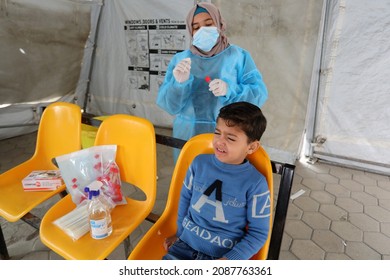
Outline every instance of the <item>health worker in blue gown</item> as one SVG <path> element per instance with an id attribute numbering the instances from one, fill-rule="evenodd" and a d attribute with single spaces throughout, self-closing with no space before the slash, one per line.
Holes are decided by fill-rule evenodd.
<path id="1" fill-rule="evenodd" d="M 234 102 L 246 101 L 261 107 L 267 99 L 268 95 L 267 89 L 261 74 L 257 68 L 249 52 L 239 46 L 229 43 L 225 33 L 225 23 L 221 16 L 219 9 L 211 3 L 198 3 L 189 12 L 186 20 L 187 28 L 191 36 L 191 45 L 189 49 L 176 54 L 169 63 L 164 81 L 159 90 L 157 100 L 157 105 L 175 117 L 173 124 L 173 137 L 186 140 L 198 134 L 214 132 L 216 123 L 216 118 L 221 107 Z M 174 156 L 176 161 L 179 151 L 175 150 Z"/>

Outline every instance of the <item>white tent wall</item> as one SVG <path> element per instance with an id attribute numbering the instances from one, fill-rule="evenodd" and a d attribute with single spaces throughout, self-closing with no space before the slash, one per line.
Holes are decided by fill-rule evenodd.
<path id="1" fill-rule="evenodd" d="M 310 105 L 313 109 L 310 118 L 316 120 L 308 123 L 315 125 L 308 128 L 308 141 L 313 143 L 306 152 L 311 157 L 353 167 L 389 174 L 390 170 L 390 111 L 389 107 L 390 101 L 390 49 L 388 41 L 390 34 L 390 1 L 386 0 L 369 1 L 365 0 L 357 0 L 351 1 L 344 0 L 340 1 L 327 1 L 327 14 L 322 51 L 322 57 L 317 87 L 313 90 L 314 97 Z"/>
<path id="2" fill-rule="evenodd" d="M 36 130 L 40 115 L 44 107 L 51 102 L 59 100 L 72 102 L 79 79 L 85 44 L 91 28 L 90 21 L 91 1 L 49 0 L 0 0 L 0 116 L 0 140 Z"/>
<path id="3" fill-rule="evenodd" d="M 272 159 L 293 163 L 298 155 L 305 123 L 306 110 L 319 27 L 321 19 L 322 1 L 308 0 L 247 0 L 243 1 L 211 1 L 219 7 L 227 23 L 227 34 L 231 43 L 239 45 L 250 51 L 269 89 L 269 99 L 263 107 L 264 112 L 268 120 L 268 127 L 263 137 L 262 143 L 272 155 Z M 139 57 L 149 54 L 149 62 L 153 61 L 151 53 L 144 53 L 140 47 L 131 46 L 131 42 L 140 44 L 143 36 L 149 36 L 150 41 L 153 35 L 165 34 L 142 31 L 143 35 L 134 31 L 129 32 L 132 23 L 146 26 L 159 24 L 160 19 L 168 19 L 170 24 L 184 24 L 187 13 L 194 1 L 173 0 L 163 1 L 115 0 L 117 1 L 105 1 L 98 30 L 96 53 L 94 59 L 87 111 L 93 114 L 102 115 L 118 113 L 127 113 L 147 118 L 158 126 L 171 127 L 173 118 L 155 105 L 159 83 L 164 79 L 159 70 L 164 70 L 171 56 L 159 57 L 163 65 L 156 73 L 152 73 L 154 65 L 145 65 L 129 70 L 129 65 L 143 64 Z M 145 78 L 148 82 L 148 88 L 141 88 L 140 83 Z M 187 36 L 185 48 L 189 46 L 188 34 L 182 30 L 175 30 Z M 140 60 L 135 62 L 131 60 L 133 55 Z"/>
<path id="4" fill-rule="evenodd" d="M 220 8 L 227 22 L 227 28 L 230 41 L 239 45 L 249 50 L 262 74 L 269 91 L 269 98 L 262 109 L 268 121 L 267 129 L 262 139 L 262 143 L 270 154 L 272 159 L 278 161 L 292 163 L 299 157 L 301 144 L 304 129 L 310 85 L 316 48 L 320 26 L 323 1 L 313 0 L 277 0 L 269 1 L 265 0 L 229 1 L 214 1 Z"/>

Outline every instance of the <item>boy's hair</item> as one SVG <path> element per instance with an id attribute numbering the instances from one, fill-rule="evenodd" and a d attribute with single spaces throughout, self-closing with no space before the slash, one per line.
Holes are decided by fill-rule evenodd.
<path id="1" fill-rule="evenodd" d="M 267 121 L 260 108 L 248 102 L 235 102 L 237 103 L 232 103 L 221 108 L 218 116 L 217 120 L 220 118 L 224 120 L 227 126 L 231 127 L 233 126 L 237 126 L 244 131 L 248 138 L 249 143 L 255 141 L 260 140 L 266 128 Z"/>

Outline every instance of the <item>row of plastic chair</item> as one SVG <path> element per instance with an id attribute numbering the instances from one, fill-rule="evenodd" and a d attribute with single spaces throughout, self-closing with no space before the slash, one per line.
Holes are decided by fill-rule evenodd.
<path id="1" fill-rule="evenodd" d="M 61 199 L 45 213 L 40 224 L 40 237 L 43 243 L 52 250 L 66 259 L 104 259 L 140 225 L 151 212 L 155 202 L 157 185 L 156 178 L 157 168 L 156 153 L 156 143 L 154 127 L 148 120 L 130 115 L 119 114 L 107 117 L 98 128 L 94 145 L 105 145 L 114 144 L 118 146 L 116 161 L 119 167 L 122 181 L 136 186 L 144 192 L 146 200 L 136 200 L 126 196 L 127 204 L 115 207 L 112 213 L 113 233 L 108 237 L 102 240 L 94 240 L 88 234 L 74 241 L 52 222 L 74 209 L 76 206 L 68 195 Z M 51 160 L 59 155 L 76 151 L 81 148 L 80 137 L 81 112 L 79 107 L 73 104 L 58 102 L 47 107 L 43 113 L 39 127 L 35 154 L 31 159 L 0 175 L 0 215 L 11 222 L 17 221 L 29 213 L 34 207 L 64 190 L 65 186 L 53 192 L 24 192 L 20 181 L 33 170 L 50 169 L 56 169 Z M 165 238 L 174 234 L 176 230 L 177 209 L 180 191 L 187 168 L 195 156 L 202 153 L 212 153 L 212 134 L 202 134 L 194 137 L 184 145 L 174 169 L 168 195 L 166 206 L 161 216 L 157 221 L 138 243 L 127 259 L 160 259 L 165 253 L 162 243 Z M 273 179 L 271 162 L 264 149 L 260 149 L 248 158 L 265 176 L 268 182 L 272 199 L 273 195 Z M 266 259 L 270 242 L 270 233 L 267 242 L 253 259 Z M 272 228 L 272 215 L 270 221 L 270 232 Z"/>

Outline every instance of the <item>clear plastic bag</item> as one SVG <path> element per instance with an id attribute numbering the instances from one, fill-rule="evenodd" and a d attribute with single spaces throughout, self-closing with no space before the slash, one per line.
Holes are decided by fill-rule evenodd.
<path id="1" fill-rule="evenodd" d="M 102 190 L 102 194 L 107 200 L 112 201 L 117 205 L 127 203 L 121 188 L 120 171 L 115 161 L 117 146 L 115 145 L 102 145 L 100 146 L 95 146 L 68 154 L 56 157 L 56 161 L 61 172 L 61 175 L 66 185 L 67 191 L 71 194 L 73 202 L 78 205 L 88 198 L 87 193 L 83 190 L 95 181 L 99 181 L 103 183 Z"/>

